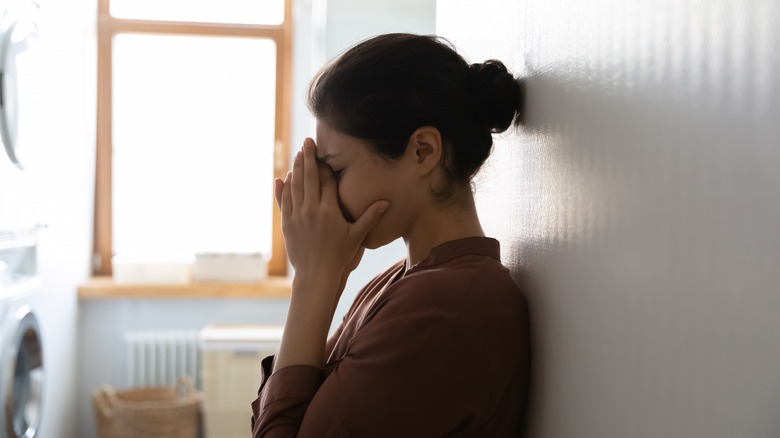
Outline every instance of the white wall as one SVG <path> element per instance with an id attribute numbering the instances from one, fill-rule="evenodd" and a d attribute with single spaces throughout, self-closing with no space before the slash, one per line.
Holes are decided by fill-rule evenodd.
<path id="1" fill-rule="evenodd" d="M 493 155 L 479 178 L 479 207 L 488 232 L 502 239 L 504 261 L 511 266 L 529 298 L 533 345 L 531 398 L 527 432 L 528 437 L 775 437 L 780 435 L 780 244 L 780 171 L 780 54 L 776 29 L 780 11 L 772 1 L 686 0 L 639 1 L 487 0 L 477 3 L 461 0 L 446 0 L 437 3 L 437 29 L 476 62 L 493 57 L 505 60 L 516 72 L 528 77 L 527 125 L 516 133 L 499 136 Z"/>
<path id="2" fill-rule="evenodd" d="M 395 32 L 404 32 L 422 34 L 432 34 L 435 30 L 435 0 L 388 0 L 374 1 L 352 0 L 327 0 L 327 32 L 326 51 L 328 60 L 364 39 L 379 34 Z"/>

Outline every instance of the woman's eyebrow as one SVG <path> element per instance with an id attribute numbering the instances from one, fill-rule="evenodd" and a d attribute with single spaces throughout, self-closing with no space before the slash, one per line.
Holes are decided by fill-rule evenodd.
<path id="1" fill-rule="evenodd" d="M 338 156 L 340 154 L 326 154 L 322 156 L 317 156 L 317 158 L 316 158 L 318 162 L 326 163 L 330 160 Z"/>

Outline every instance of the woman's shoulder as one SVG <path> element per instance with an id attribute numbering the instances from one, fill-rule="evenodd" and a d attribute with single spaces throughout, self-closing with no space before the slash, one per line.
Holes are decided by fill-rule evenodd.
<path id="1" fill-rule="evenodd" d="M 488 313 L 501 308 L 517 309 L 525 306 L 525 300 L 521 290 L 512 277 L 510 271 L 495 258 L 477 254 L 462 256 L 434 266 L 410 271 L 388 288 L 385 298 L 389 303 L 395 301 L 397 305 L 413 308 L 434 308 L 457 315 L 468 314 L 473 315 L 474 311 L 481 310 Z"/>

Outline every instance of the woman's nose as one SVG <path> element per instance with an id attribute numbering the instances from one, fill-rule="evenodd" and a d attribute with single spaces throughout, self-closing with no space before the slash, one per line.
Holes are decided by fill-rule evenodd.
<path id="1" fill-rule="evenodd" d="M 318 163 L 318 167 L 321 187 L 322 186 L 329 183 L 337 183 L 333 175 L 332 169 L 327 165 L 323 163 Z"/>

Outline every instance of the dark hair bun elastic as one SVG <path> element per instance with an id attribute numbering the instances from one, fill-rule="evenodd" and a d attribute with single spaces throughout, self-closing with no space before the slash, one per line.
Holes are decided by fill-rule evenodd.
<path id="1" fill-rule="evenodd" d="M 495 60 L 488 60 L 482 63 L 471 64 L 469 68 L 469 89 L 478 120 L 493 133 L 500 133 L 509 128 L 514 123 L 521 123 L 524 103 L 524 90 L 521 82 L 512 76 L 502 62 Z"/>

